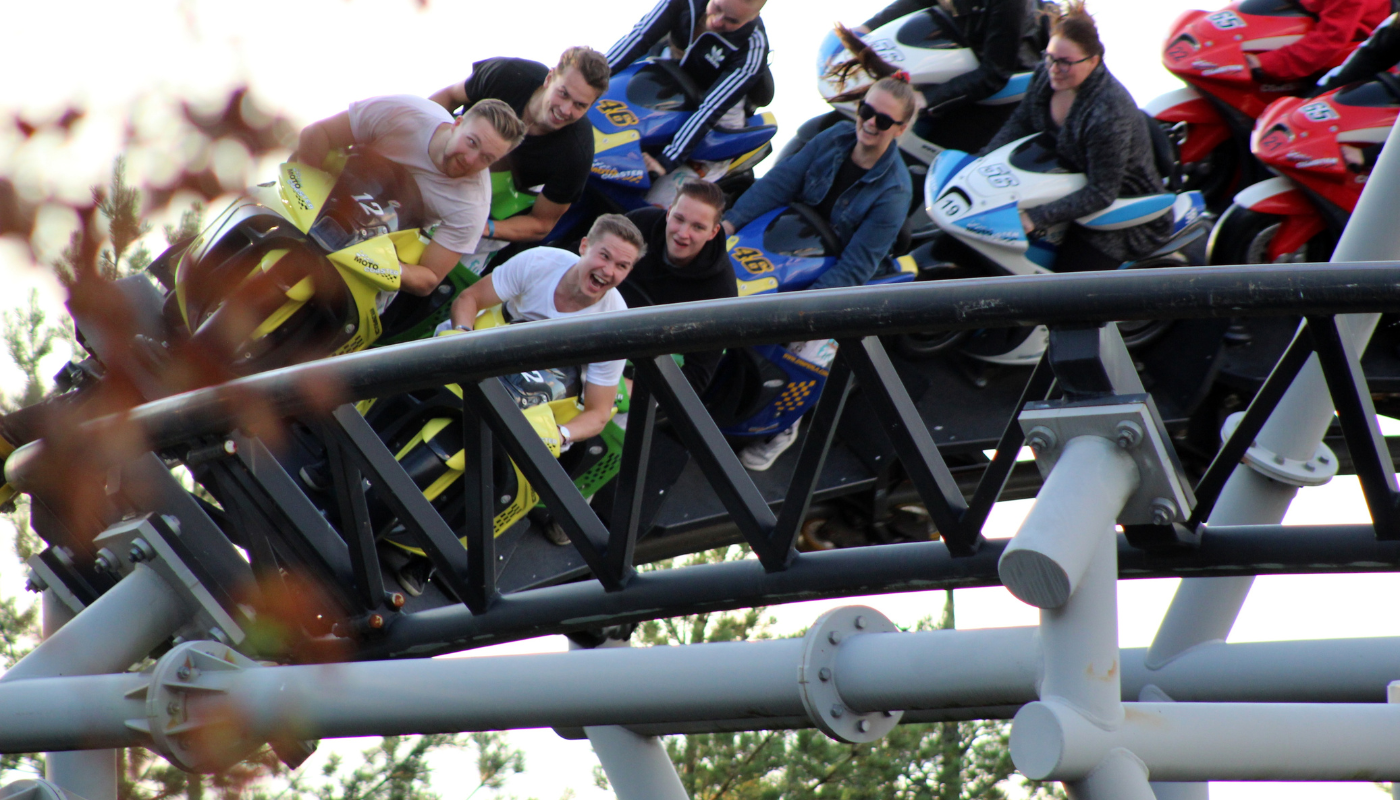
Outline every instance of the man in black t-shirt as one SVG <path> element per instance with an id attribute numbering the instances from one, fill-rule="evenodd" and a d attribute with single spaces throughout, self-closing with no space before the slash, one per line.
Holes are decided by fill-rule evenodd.
<path id="1" fill-rule="evenodd" d="M 450 112 L 485 99 L 500 99 L 512 107 L 526 125 L 526 139 L 493 167 L 493 172 L 510 171 L 515 194 L 498 190 L 494 193 L 492 214 L 482 235 L 488 238 L 512 242 L 535 242 L 544 239 L 567 209 L 581 197 L 593 160 L 593 130 L 584 114 L 608 86 L 609 70 L 603 55 L 585 46 L 567 49 L 553 70 L 535 61 L 504 57 L 487 59 L 474 63 L 472 74 L 464 83 L 451 85 L 430 96 Z"/>
<path id="2" fill-rule="evenodd" d="M 647 207 L 628 212 L 627 217 L 637 225 L 648 245 L 645 255 L 634 264 L 631 274 L 618 288 L 629 308 L 733 297 L 737 297 L 737 283 L 722 233 L 721 219 L 725 206 L 723 191 L 713 183 L 692 179 L 681 186 L 669 210 Z M 686 353 L 682 372 L 699 394 L 708 387 L 723 351 Z"/>

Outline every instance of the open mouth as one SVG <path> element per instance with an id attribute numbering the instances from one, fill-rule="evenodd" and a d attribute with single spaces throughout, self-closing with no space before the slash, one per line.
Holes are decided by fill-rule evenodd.
<path id="1" fill-rule="evenodd" d="M 609 282 L 602 278 L 598 273 L 594 272 L 588 276 L 588 282 L 591 288 L 599 292 L 605 291 L 610 287 Z"/>
<path id="2" fill-rule="evenodd" d="M 565 125 L 570 121 L 568 117 L 556 109 L 551 109 L 551 113 L 550 115 L 553 121 L 558 125 Z"/>

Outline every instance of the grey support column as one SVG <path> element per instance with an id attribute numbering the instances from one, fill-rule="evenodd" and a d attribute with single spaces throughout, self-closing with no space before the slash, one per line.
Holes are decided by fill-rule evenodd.
<path id="1" fill-rule="evenodd" d="M 49 590 L 43 593 L 44 642 L 0 677 L 5 682 L 64 676 L 91 675 L 120 672 L 147 655 L 191 616 L 179 594 L 154 571 L 138 563 L 132 573 L 76 616 Z M 46 778 L 64 790 L 90 800 L 117 800 L 118 756 L 117 750 L 76 750 L 46 754 Z"/>
<path id="2" fill-rule="evenodd" d="M 618 800 L 690 800 L 688 795 L 670 758 L 658 737 L 640 735 L 620 726 L 585 726 L 584 731 L 594 750 Z M 609 639 L 599 648 L 625 648 L 630 646 L 629 642 Z M 582 648 L 570 639 L 570 650 Z"/>

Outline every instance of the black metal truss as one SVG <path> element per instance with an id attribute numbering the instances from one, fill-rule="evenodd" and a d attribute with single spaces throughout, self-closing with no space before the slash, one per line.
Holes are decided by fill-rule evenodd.
<path id="1" fill-rule="evenodd" d="M 1228 536 L 1203 537 L 1199 549 L 1173 553 L 1122 552 L 1123 577 L 1395 568 L 1399 561 L 1395 476 L 1356 357 L 1343 344 L 1331 314 L 1400 305 L 1394 265 L 1306 265 L 1059 276 L 810 293 L 797 297 L 643 310 L 601 319 L 537 323 L 332 359 L 242 380 L 236 390 L 218 387 L 145 405 L 130 414 L 160 447 L 227 436 L 236 451 L 204 465 L 255 565 L 290 565 L 318 577 L 351 618 L 390 613 L 365 492 L 384 502 L 431 561 L 440 584 L 464 605 L 398 615 L 363 641 L 359 657 L 417 655 L 583 627 L 648 618 L 819 597 L 995 583 L 1000 543 L 984 541 L 980 530 L 1012 470 L 1023 439 L 1017 417 L 1027 402 L 1046 398 L 1055 379 L 1047 362 L 1035 368 L 970 501 L 964 497 L 875 333 L 1065 321 L 1079 325 L 1116 319 L 1307 312 L 1307 330 L 1296 337 L 1198 486 L 1192 525 L 1206 520 L 1226 480 L 1310 354 L 1320 357 L 1376 526 L 1345 529 L 1346 545 L 1324 554 L 1314 539 L 1270 528 L 1232 530 Z M 313 421 L 327 449 L 338 532 L 259 441 L 227 430 L 234 418 L 229 402 L 256 391 L 289 417 L 309 412 L 299 387 L 311 383 L 346 386 L 355 398 L 455 382 L 461 387 L 466 523 L 455 531 L 422 492 L 367 421 L 349 404 Z M 809 424 L 785 498 L 775 515 L 668 352 L 819 336 L 838 338 L 838 355 Z M 799 555 L 793 545 L 810 505 L 847 398 L 856 385 L 864 392 L 944 541 Z M 508 371 L 631 356 L 637 375 L 613 512 L 605 526 L 494 376 Z M 640 506 L 657 409 L 663 410 L 759 562 L 637 575 L 634 568 Z M 593 581 L 502 595 L 497 590 L 492 516 L 494 443 L 500 445 L 536 490 L 593 575 Z M 193 538 L 224 538 L 212 523 L 194 528 Z M 132 504 L 165 507 L 174 501 L 162 496 Z M 1367 555 L 1350 560 L 1338 555 L 1347 547 Z"/>

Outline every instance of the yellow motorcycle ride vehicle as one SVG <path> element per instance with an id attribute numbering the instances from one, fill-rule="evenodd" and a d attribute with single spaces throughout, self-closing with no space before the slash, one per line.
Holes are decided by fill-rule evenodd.
<path id="1" fill-rule="evenodd" d="M 187 331 L 192 343 L 207 346 L 215 357 L 225 357 L 238 373 L 256 372 L 320 357 L 355 352 L 397 332 L 385 324 L 386 313 L 400 288 L 400 263 L 417 263 L 428 241 L 419 228 L 424 219 L 422 198 L 412 177 L 402 167 L 370 151 L 354 148 L 347 153 L 332 153 L 324 170 L 293 162 L 281 164 L 277 180 L 253 188 L 246 197 L 234 203 L 192 242 L 162 257 L 173 261 L 174 291 L 167 305 L 167 319 Z M 430 296 L 428 305 L 445 309 L 452 298 L 445 291 Z M 432 308 L 417 308 L 416 317 L 397 320 L 396 327 L 407 329 Z"/>
<path id="2" fill-rule="evenodd" d="M 461 390 L 456 384 L 364 402 L 358 407 L 432 505 L 458 530 L 465 520 L 462 478 L 466 467 L 461 430 Z M 558 369 L 503 376 L 501 380 L 543 442 L 560 461 L 584 497 L 589 497 L 618 473 L 624 429 L 611 419 L 599 435 L 577 443 L 561 455 L 559 428 L 581 413 L 579 370 Z M 540 502 L 540 496 L 497 442 L 492 459 L 495 496 L 493 531 L 497 537 L 525 518 Z M 422 556 L 387 506 L 371 502 L 370 515 L 376 535 L 406 553 Z M 500 305 L 480 311 L 474 328 L 479 331 L 506 324 Z M 622 382 L 614 410 L 627 411 L 627 395 Z"/>

